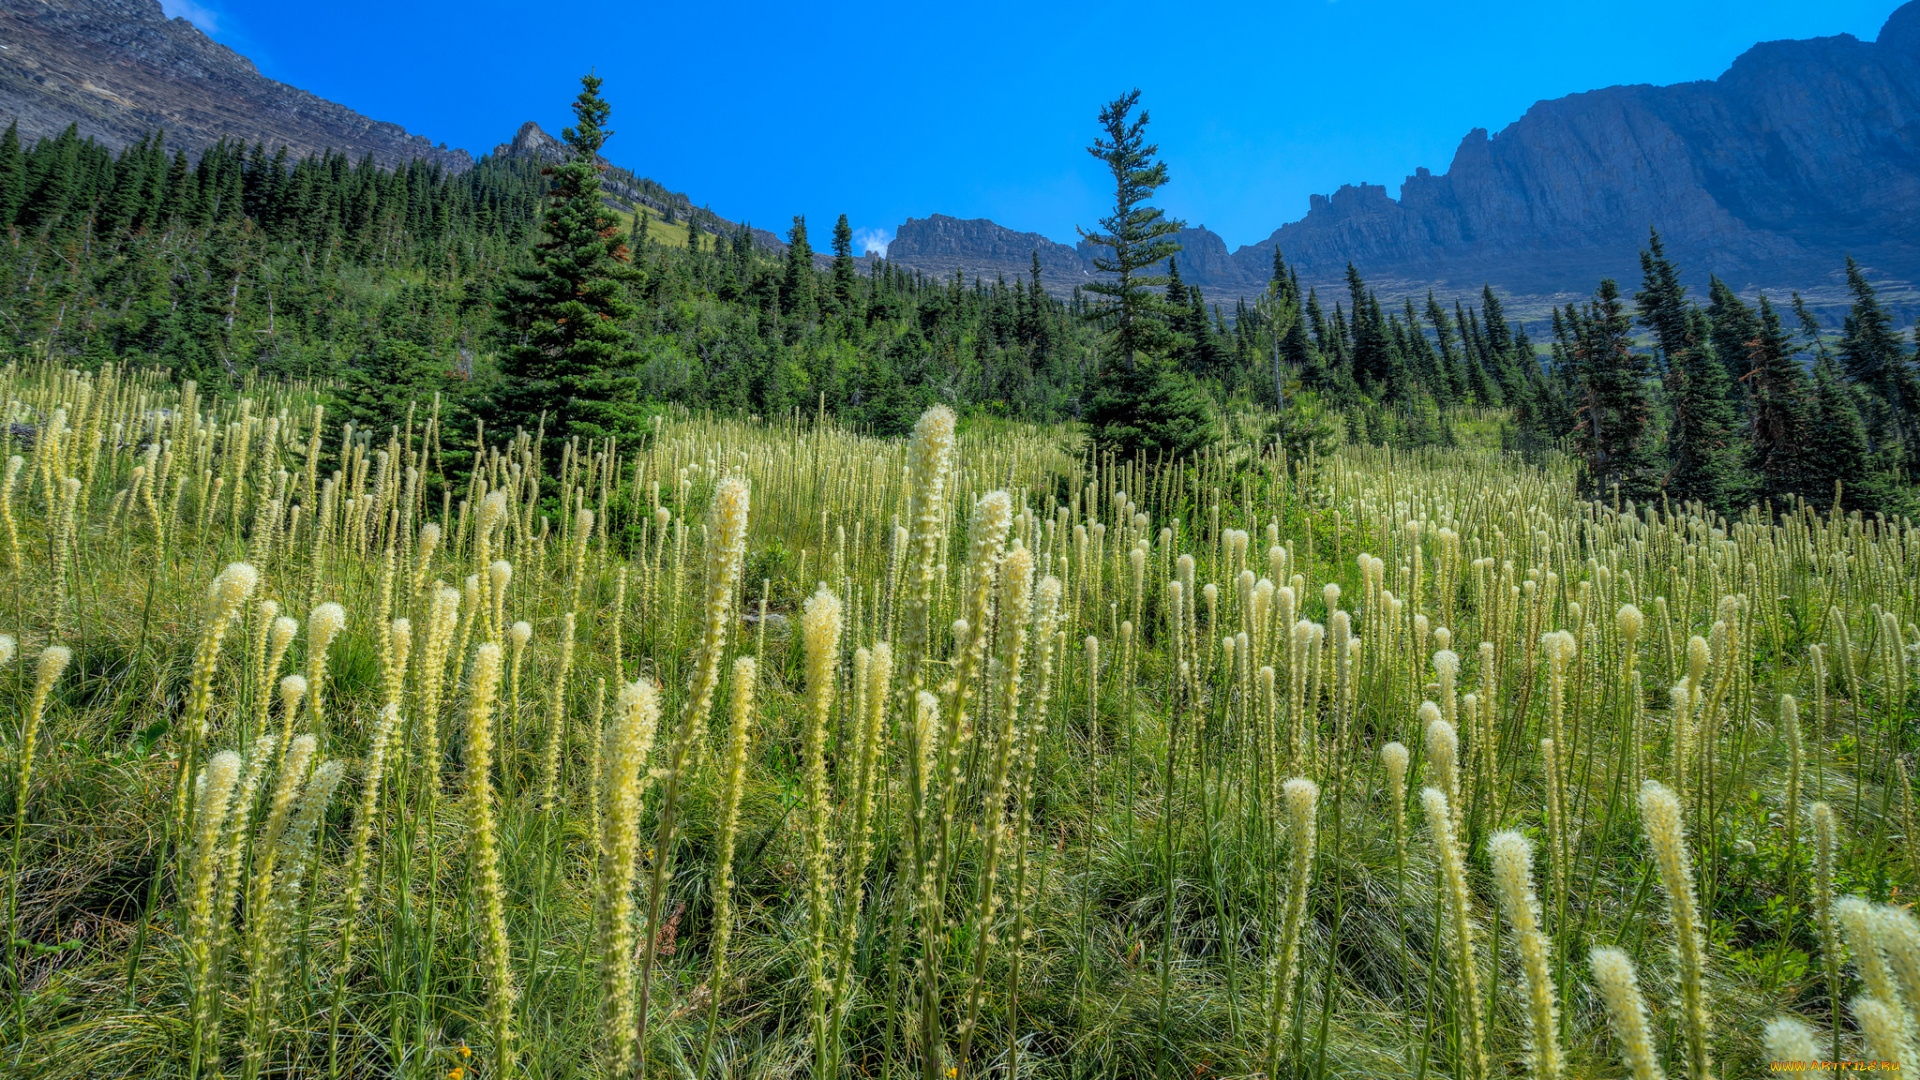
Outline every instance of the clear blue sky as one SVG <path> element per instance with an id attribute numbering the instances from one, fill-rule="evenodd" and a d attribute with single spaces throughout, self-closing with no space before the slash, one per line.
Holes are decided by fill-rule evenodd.
<path id="1" fill-rule="evenodd" d="M 1102 103 L 1137 85 L 1171 176 L 1159 204 L 1191 224 L 1209 226 L 1235 248 L 1305 214 L 1309 195 L 1361 180 L 1397 188 L 1417 165 L 1444 172 L 1462 135 L 1477 125 L 1497 132 L 1537 100 L 1618 84 L 1714 79 L 1752 42 L 1848 33 L 1873 40 L 1897 0 L 1616 0 L 1612 3 L 1499 0 L 1271 0 L 1261 3 L 896 2 L 891 4 L 601 4 L 578 16 L 572 4 L 425 0 L 162 0 L 277 78 L 449 145 L 484 153 L 530 118 L 558 135 L 583 72 L 597 67 L 614 110 L 606 156 L 732 218 L 783 232 L 796 212 L 805 214 L 817 248 L 840 212 L 863 236 L 888 235 L 907 216 L 982 217 L 1072 243 L 1075 224 L 1091 226 L 1107 202 L 1102 167 L 1086 154 Z"/>

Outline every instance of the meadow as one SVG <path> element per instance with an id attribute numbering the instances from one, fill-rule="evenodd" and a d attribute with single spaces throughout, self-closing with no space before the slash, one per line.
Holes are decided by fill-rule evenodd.
<path id="1" fill-rule="evenodd" d="M 455 443 L 428 400 L 391 432 L 333 425 L 312 386 L 262 384 L 217 400 L 155 372 L 21 365 L 0 370 L 13 445 L 0 492 L 0 707 L 6 715 L 3 1071 L 34 1077 L 1179 1077 L 1733 1077 L 1783 1061 L 1911 1061 L 1920 993 L 1920 924 L 1906 909 L 1920 872 L 1910 758 L 1919 536 L 1910 525 L 1794 502 L 1720 520 L 1695 508 L 1580 499 L 1573 463 L 1473 446 L 1408 452 L 1346 445 L 1306 461 L 1243 440 L 1183 462 L 1119 461 L 1083 450 L 1071 429 L 963 422 L 935 407 L 906 439 L 879 440 L 800 413 L 772 421 L 664 416 L 642 446 L 545 445 L 531 432 Z"/>

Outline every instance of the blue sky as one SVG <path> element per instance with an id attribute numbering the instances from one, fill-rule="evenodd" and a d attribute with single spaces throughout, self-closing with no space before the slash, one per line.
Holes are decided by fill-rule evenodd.
<path id="1" fill-rule="evenodd" d="M 483 153 L 531 118 L 557 136 L 584 71 L 597 68 L 614 109 L 606 156 L 734 219 L 784 232 L 794 214 L 806 214 L 817 248 L 840 212 L 862 236 L 884 239 L 908 216 L 984 217 L 1068 243 L 1108 205 L 1103 170 L 1087 153 L 1102 103 L 1137 85 L 1171 176 L 1159 205 L 1238 248 L 1305 214 L 1309 195 L 1360 181 L 1398 186 L 1418 165 L 1444 172 L 1461 137 L 1474 126 L 1499 131 L 1535 101 L 1610 85 L 1714 79 L 1752 42 L 1848 33 L 1873 40 L 1895 0 L 1615 0 L 1607 4 L 1498 0 L 1269 0 L 1265 3 L 1078 3 L 706 4 L 602 4 L 580 17 L 563 3 L 244 0 L 161 0 L 274 77 L 448 144 Z"/>

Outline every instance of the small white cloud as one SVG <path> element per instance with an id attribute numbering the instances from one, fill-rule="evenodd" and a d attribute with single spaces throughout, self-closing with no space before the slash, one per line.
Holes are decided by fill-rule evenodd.
<path id="1" fill-rule="evenodd" d="M 864 256 L 867 252 L 877 252 L 884 257 L 893 237 L 892 231 L 884 228 L 856 229 L 854 236 L 854 249 L 856 254 Z"/>
<path id="2" fill-rule="evenodd" d="M 218 31 L 219 14 L 195 0 L 161 0 L 161 6 L 164 14 L 170 18 L 178 17 L 186 19 L 207 34 L 212 34 Z"/>

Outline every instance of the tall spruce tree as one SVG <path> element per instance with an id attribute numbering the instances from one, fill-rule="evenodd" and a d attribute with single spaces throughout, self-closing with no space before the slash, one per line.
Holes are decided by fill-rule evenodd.
<path id="1" fill-rule="evenodd" d="M 1730 287 L 1716 276 L 1710 277 L 1708 314 L 1713 330 L 1713 346 L 1728 369 L 1730 379 L 1738 380 L 1750 370 L 1747 364 L 1752 343 L 1758 339 L 1762 328 L 1752 308 L 1739 298 Z"/>
<path id="2" fill-rule="evenodd" d="M 1614 279 L 1604 279 L 1586 310 L 1577 314 L 1571 358 L 1580 398 L 1576 411 L 1575 439 L 1586 464 L 1586 482 L 1590 493 L 1605 495 L 1617 484 L 1624 498 L 1642 498 L 1653 492 L 1655 484 L 1648 435 L 1652 414 L 1645 383 L 1650 371 L 1646 356 L 1632 350 L 1631 324 Z"/>
<path id="3" fill-rule="evenodd" d="M 1181 245 L 1171 238 L 1185 223 L 1166 217 L 1160 209 L 1147 205 L 1158 187 L 1169 181 L 1166 163 L 1154 159 L 1159 146 L 1146 143 L 1144 133 L 1150 115 L 1143 108 L 1135 120 L 1131 114 L 1141 95 L 1137 87 L 1104 106 L 1098 119 L 1104 134 L 1087 151 L 1108 167 L 1114 186 L 1113 212 L 1099 221 L 1100 233 L 1076 229 L 1084 240 L 1111 253 L 1094 257 L 1093 264 L 1097 271 L 1116 275 L 1117 280 L 1087 282 L 1083 288 L 1101 299 L 1094 304 L 1091 317 L 1111 329 L 1113 353 L 1131 370 L 1138 354 L 1164 348 L 1166 329 L 1164 300 L 1152 290 L 1166 285 L 1166 278 L 1138 273 L 1181 251 Z"/>
<path id="4" fill-rule="evenodd" d="M 642 278 L 632 266 L 617 219 L 602 203 L 598 150 L 613 133 L 604 127 L 611 107 L 598 95 L 602 80 L 589 72 L 572 107 L 577 123 L 563 130 L 567 159 L 544 170 L 549 177 L 539 236 L 531 247 L 531 263 L 511 271 L 495 306 L 504 341 L 503 382 L 486 409 L 492 427 L 503 435 L 516 429 L 534 430 L 544 422 L 551 450 L 567 437 L 632 439 L 641 433 L 643 416 L 633 369 L 641 358 L 628 347 L 628 322 L 638 311 L 625 292 Z"/>
<path id="5" fill-rule="evenodd" d="M 4 135 L 0 135 L 0 231 L 12 226 L 26 199 L 26 163 L 19 138 L 17 120 L 9 123 Z"/>
<path id="6" fill-rule="evenodd" d="M 1669 380 L 1673 384 L 1672 417 L 1667 446 L 1669 466 L 1662 485 L 1667 495 L 1677 502 L 1699 502 L 1719 515 L 1730 515 L 1741 495 L 1740 450 L 1733 435 L 1736 421 L 1729 393 L 1725 367 L 1713 353 L 1708 318 L 1698 308 L 1682 308 L 1683 327 L 1671 341 L 1673 351 L 1668 357 Z"/>
<path id="7" fill-rule="evenodd" d="M 857 277 L 852 249 L 853 236 L 849 221 L 845 214 L 841 214 L 836 222 L 832 239 L 833 262 L 832 275 L 835 305 L 844 316 L 853 317 L 855 313 L 857 289 Z"/>
<path id="8" fill-rule="evenodd" d="M 1749 345 L 1744 379 L 1749 405 L 1749 465 L 1764 495 L 1796 493 L 1818 498 L 1823 493 L 1809 489 L 1807 452 L 1809 409 L 1807 381 L 1793 341 L 1783 327 L 1780 318 L 1763 294 L 1759 301 L 1759 334 Z"/>
<path id="9" fill-rule="evenodd" d="M 1086 418 L 1096 444 L 1126 454 L 1189 454 L 1215 438 L 1209 403 L 1189 377 L 1167 362 L 1164 355 L 1175 337 L 1169 325 L 1167 300 L 1153 290 L 1167 284 L 1167 278 L 1138 273 L 1181 250 L 1171 236 L 1184 226 L 1147 203 L 1169 178 L 1165 163 L 1153 159 L 1159 147 L 1147 143 L 1143 134 L 1150 117 L 1144 108 L 1135 120 L 1131 116 L 1140 94 L 1136 88 L 1107 104 L 1098 116 L 1103 135 L 1087 151 L 1107 165 L 1114 183 L 1114 211 L 1099 221 L 1102 232 L 1077 231 L 1092 244 L 1110 251 L 1093 259 L 1096 270 L 1116 275 L 1116 280 L 1087 282 L 1083 288 L 1100 299 L 1086 316 L 1110 330 L 1109 350 L 1118 363 L 1106 365 L 1096 380 Z"/>
<path id="10" fill-rule="evenodd" d="M 1687 288 L 1680 280 L 1680 269 L 1665 255 L 1663 241 L 1656 228 L 1650 231 L 1649 246 L 1640 252 L 1640 261 L 1643 271 L 1643 283 L 1635 298 L 1640 324 L 1649 330 L 1659 353 L 1658 367 L 1670 364 L 1686 347 L 1694 329 L 1686 296 Z"/>
<path id="11" fill-rule="evenodd" d="M 1892 329 L 1892 320 L 1858 263 L 1849 255 L 1846 261 L 1847 282 L 1855 300 L 1845 320 L 1837 357 L 1849 379 L 1872 395 L 1866 420 L 1870 439 L 1876 442 L 1900 441 L 1909 455 L 1920 456 L 1920 440 L 1914 439 L 1914 423 L 1920 419 L 1920 387 L 1899 334 Z"/>
<path id="12" fill-rule="evenodd" d="M 1364 391 L 1377 398 L 1385 399 L 1403 388 L 1396 384 L 1398 358 L 1393 351 L 1389 328 L 1373 291 L 1367 289 L 1353 266 L 1349 264 L 1347 270 L 1349 289 L 1353 302 L 1350 327 L 1352 340 L 1351 369 L 1354 382 Z"/>
<path id="13" fill-rule="evenodd" d="M 780 309 L 783 316 L 793 320 L 806 320 L 812 316 L 815 300 L 814 296 L 815 276 L 812 265 L 812 249 L 809 241 L 804 215 L 796 215 L 787 236 L 788 249 L 786 259 L 785 273 L 780 286 Z"/>
<path id="14" fill-rule="evenodd" d="M 1799 293 L 1796 291 L 1792 293 L 1792 306 L 1801 332 L 1813 349 L 1816 360 L 1824 359 L 1829 356 L 1819 322 L 1807 306 Z"/>
<path id="15" fill-rule="evenodd" d="M 1834 360 L 1823 357 L 1815 362 L 1812 373 L 1804 491 L 1811 502 L 1825 506 L 1838 494 L 1840 510 L 1874 510 L 1889 496 L 1898 493 L 1898 485 L 1871 450 L 1857 399 Z"/>

